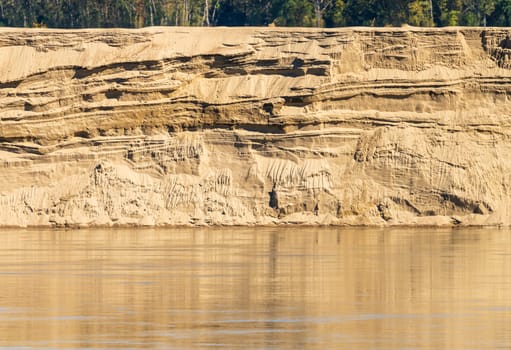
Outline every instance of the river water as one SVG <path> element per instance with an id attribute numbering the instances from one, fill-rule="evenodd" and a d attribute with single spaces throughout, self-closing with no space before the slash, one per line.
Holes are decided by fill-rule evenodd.
<path id="1" fill-rule="evenodd" d="M 511 349 L 511 231 L 495 229 L 379 229 L 311 228 L 279 228 L 137 229 L 106 229 L 59 231 L 41 230 L 2 230 L 0 252 L 0 349 L 372 349 Z"/>

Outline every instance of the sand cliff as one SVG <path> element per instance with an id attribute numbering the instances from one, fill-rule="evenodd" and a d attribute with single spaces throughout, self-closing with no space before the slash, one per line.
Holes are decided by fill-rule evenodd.
<path id="1" fill-rule="evenodd" d="M 11 226 L 265 224 L 279 223 L 381 225 L 509 225 L 511 221 L 511 29 L 495 28 L 352 28 L 329 30 L 286 28 L 155 28 L 136 30 L 93 30 L 71 31 L 0 28 L 0 226 Z"/>

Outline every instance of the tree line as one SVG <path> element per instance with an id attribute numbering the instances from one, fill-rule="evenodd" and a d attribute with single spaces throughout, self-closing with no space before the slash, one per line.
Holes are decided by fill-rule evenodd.
<path id="1" fill-rule="evenodd" d="M 136 28 L 146 26 L 264 26 L 268 25 L 285 26 L 328 27 L 351 26 L 399 26 L 405 24 L 416 26 L 511 26 L 511 0 L 73 0 L 0 0 L 0 26 L 69 28 L 118 27 Z"/>

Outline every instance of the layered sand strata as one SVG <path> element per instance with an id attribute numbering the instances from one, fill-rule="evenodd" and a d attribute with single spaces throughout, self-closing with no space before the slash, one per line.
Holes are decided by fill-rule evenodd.
<path id="1" fill-rule="evenodd" d="M 393 225 L 509 225 L 511 221 L 511 95 L 511 30 L 500 28 L 351 28 L 330 30 L 287 28 L 155 28 L 136 30 L 37 30 L 0 28 L 0 226 L 182 225 L 231 224 L 243 225 L 279 223 Z"/>

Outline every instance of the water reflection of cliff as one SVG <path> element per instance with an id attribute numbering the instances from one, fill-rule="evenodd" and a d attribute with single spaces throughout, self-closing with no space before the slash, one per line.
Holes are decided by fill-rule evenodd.
<path id="1" fill-rule="evenodd" d="M 472 347 L 483 349 L 508 348 L 511 344 L 508 324 L 511 319 L 511 256 L 507 253 L 511 247 L 510 231 L 474 230 L 383 230 L 300 228 L 230 228 L 210 230 L 91 230 L 67 232 L 4 231 L 0 251 L 0 348 L 18 345 L 55 348 L 107 347 L 144 348 L 207 348 L 216 344 L 228 348 L 396 349 L 400 348 L 449 349 Z"/>

